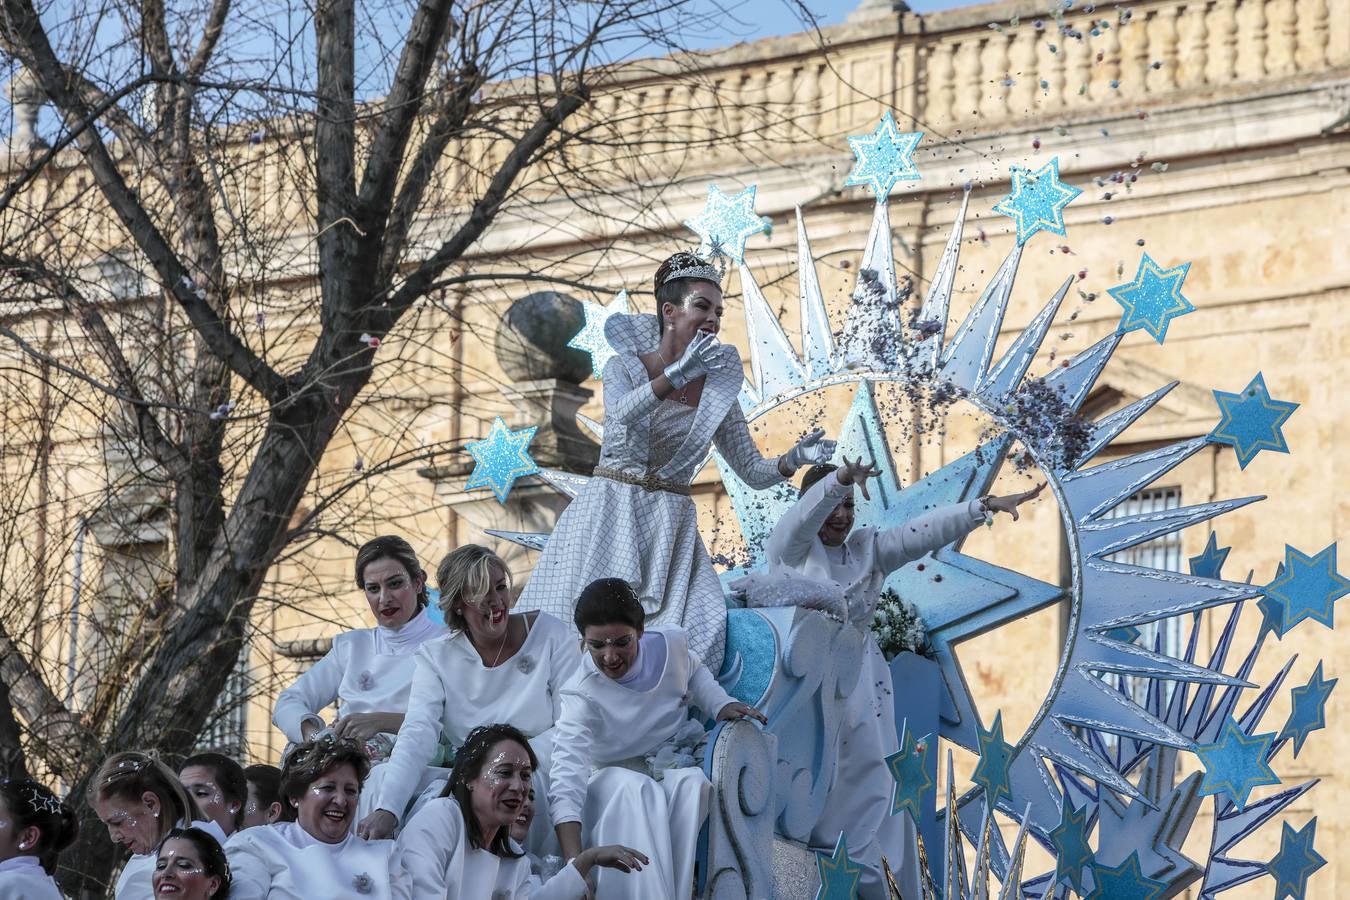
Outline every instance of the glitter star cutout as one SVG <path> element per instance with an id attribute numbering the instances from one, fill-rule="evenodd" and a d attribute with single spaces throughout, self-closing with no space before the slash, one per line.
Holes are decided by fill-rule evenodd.
<path id="1" fill-rule="evenodd" d="M 1273 400 L 1269 395 L 1262 373 L 1258 373 L 1241 393 L 1213 391 L 1222 415 L 1220 423 L 1209 435 L 1212 441 L 1233 446 L 1237 454 L 1240 468 L 1245 468 L 1261 450 L 1266 449 L 1284 453 L 1290 452 L 1280 428 L 1298 407 L 1297 403 Z"/>
<path id="2" fill-rule="evenodd" d="M 1049 834 L 1055 853 L 1055 885 L 1065 881 L 1080 895 L 1087 893 L 1082 870 L 1094 867 L 1094 855 L 1088 843 L 1087 832 L 1088 808 L 1086 804 L 1080 809 L 1074 810 L 1066 795 L 1062 800 L 1061 822 Z"/>
<path id="3" fill-rule="evenodd" d="M 1350 592 L 1350 581 L 1337 573 L 1337 544 L 1332 544 L 1316 555 L 1309 557 L 1287 544 L 1283 570 L 1264 590 L 1265 596 L 1278 606 L 1282 612 L 1278 634 L 1281 638 L 1299 622 L 1311 618 L 1330 628 L 1334 628 L 1334 602 Z"/>
<path id="4" fill-rule="evenodd" d="M 539 469 L 528 453 L 528 447 L 538 427 L 532 426 L 516 432 L 508 429 L 501 417 L 496 417 L 488 436 L 484 439 L 467 443 L 466 448 L 474 459 L 476 464 L 465 486 L 466 491 L 487 487 L 491 487 L 499 502 L 504 504 L 516 479 L 537 473 Z"/>
<path id="5" fill-rule="evenodd" d="M 1159 344 L 1163 343 L 1170 320 L 1193 311 L 1195 306 L 1181 294 L 1181 288 L 1191 264 L 1187 262 L 1164 270 L 1146 252 L 1142 257 L 1134 281 L 1108 289 L 1108 293 L 1126 310 L 1117 329 L 1121 334 L 1143 327 Z"/>
<path id="6" fill-rule="evenodd" d="M 1083 192 L 1079 189 L 1059 181 L 1059 159 L 1055 158 L 1036 172 L 1017 166 L 1011 167 L 1011 193 L 993 207 L 994 211 L 1015 219 L 1018 245 L 1022 245 L 1039 230 L 1047 230 L 1060 235 L 1066 234 L 1062 215 L 1064 208 Z"/>
<path id="7" fill-rule="evenodd" d="M 901 181 L 916 180 L 921 177 L 913 161 L 914 152 L 923 132 L 899 132 L 891 112 L 887 110 L 874 132 L 869 135 L 847 137 L 856 161 L 845 183 L 849 185 L 869 185 L 878 202 L 885 202 L 895 185 Z"/>
<path id="8" fill-rule="evenodd" d="M 1219 742 L 1197 746 L 1194 751 L 1206 771 L 1198 792 L 1203 796 L 1226 793 L 1240 811 L 1244 807 L 1252 789 L 1257 786 L 1277 784 L 1281 781 L 1265 759 L 1276 734 L 1272 733 L 1248 736 L 1230 716 L 1224 724 Z"/>
<path id="9" fill-rule="evenodd" d="M 917 741 L 906 726 L 901 749 L 885 757 L 885 761 L 894 781 L 891 815 L 898 815 L 902 810 L 907 811 L 917 824 L 922 814 L 924 795 L 935 789 L 935 783 L 928 771 L 928 762 L 931 746 L 931 734 Z"/>
<path id="10" fill-rule="evenodd" d="M 1118 866 L 1110 867 L 1099 864 L 1093 865 L 1094 886 L 1092 891 L 1084 896 L 1085 900 L 1160 900 L 1167 887 L 1167 883 L 1146 877 L 1142 873 L 1138 853 L 1134 852 Z"/>
<path id="11" fill-rule="evenodd" d="M 1205 547 L 1200 555 L 1189 558 L 1189 570 L 1192 575 L 1205 578 L 1220 579 L 1223 564 L 1231 551 L 1231 547 L 1217 548 L 1217 538 L 1215 533 L 1211 532 Z"/>
<path id="12" fill-rule="evenodd" d="M 849 858 L 844 837 L 842 832 L 833 851 L 829 856 L 822 851 L 816 851 L 816 861 L 821 883 L 814 900 L 852 900 L 856 897 L 863 867 Z"/>
<path id="13" fill-rule="evenodd" d="M 1326 725 L 1325 705 L 1338 679 L 1323 680 L 1323 665 L 1320 660 L 1308 684 L 1291 689 L 1292 708 L 1287 721 L 1276 740 L 1292 737 L 1294 741 L 1294 756 L 1298 755 L 1305 740 L 1312 731 L 1323 729 Z"/>
<path id="14" fill-rule="evenodd" d="M 605 323 L 613 314 L 626 314 L 630 313 L 627 291 L 620 291 L 608 306 L 582 301 L 583 311 L 585 319 L 582 329 L 567 342 L 568 347 L 584 351 L 590 356 L 594 377 L 601 378 L 605 364 L 616 354 L 605 336 Z"/>
<path id="15" fill-rule="evenodd" d="M 1000 795 L 1011 797 L 1011 791 L 1009 781 L 1009 768 L 1013 754 L 1013 747 L 1004 741 L 1001 719 L 1001 710 L 996 715 L 992 729 L 987 731 L 980 727 L 978 731 L 978 738 L 980 758 L 971 780 L 985 789 L 987 803 L 991 808 L 996 805 Z"/>
<path id="16" fill-rule="evenodd" d="M 704 210 L 700 215 L 685 222 L 686 227 L 698 234 L 701 240 L 699 254 L 705 256 L 718 251 L 738 264 L 742 262 L 748 238 L 756 234 L 770 231 L 771 221 L 753 212 L 757 187 L 752 185 L 733 197 L 728 197 L 715 185 L 710 184 Z"/>
<path id="17" fill-rule="evenodd" d="M 1286 821 L 1283 825 L 1280 850 L 1267 865 L 1267 870 L 1276 883 L 1274 900 L 1289 898 L 1293 900 L 1304 900 L 1309 877 L 1326 864 L 1326 860 L 1313 849 L 1317 819 L 1315 816 L 1302 830 L 1295 831 Z"/>

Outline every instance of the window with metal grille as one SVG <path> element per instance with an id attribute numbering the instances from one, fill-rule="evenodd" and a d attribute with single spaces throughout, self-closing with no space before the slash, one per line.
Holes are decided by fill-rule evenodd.
<path id="1" fill-rule="evenodd" d="M 238 659 L 197 742 L 197 751 L 214 750 L 238 760 L 246 758 L 247 745 L 246 734 L 248 705 L 252 695 L 253 681 L 249 668 L 250 648 L 246 643 L 241 649 Z"/>

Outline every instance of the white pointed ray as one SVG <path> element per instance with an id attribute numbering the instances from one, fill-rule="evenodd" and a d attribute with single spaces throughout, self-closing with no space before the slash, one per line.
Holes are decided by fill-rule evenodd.
<path id="1" fill-rule="evenodd" d="M 1121 334 L 1114 332 L 1065 362 L 1057 366 L 1044 376 L 1044 382 L 1059 392 L 1070 409 L 1076 410 L 1087 396 L 1121 340 Z"/>
<path id="2" fill-rule="evenodd" d="M 877 203 L 864 255 L 840 343 L 842 354 L 849 365 L 865 370 L 880 371 L 894 370 L 899 361 L 902 335 L 898 312 L 894 263 L 888 209 L 886 203 Z M 872 290 L 866 286 L 869 271 L 875 279 Z"/>
<path id="3" fill-rule="evenodd" d="M 772 396 L 800 387 L 806 380 L 804 368 L 777 318 L 773 313 L 751 271 L 743 263 L 739 269 L 742 288 L 748 343 L 752 349 L 752 372 L 755 388 L 760 398 Z"/>
<path id="4" fill-rule="evenodd" d="M 1161 399 L 1180 383 L 1174 381 L 1143 398 L 1094 422 L 1086 449 L 1077 461 L 1079 467 L 1092 458 L 1126 429 L 1139 419 Z"/>
<path id="5" fill-rule="evenodd" d="M 980 830 L 972 876 L 972 891 L 969 900 L 988 900 L 988 891 L 991 863 L 991 833 L 993 829 L 993 809 L 986 804 Z"/>
<path id="6" fill-rule="evenodd" d="M 935 330 L 928 336 L 918 341 L 910 358 L 909 368 L 913 375 L 932 371 L 935 367 L 945 334 L 951 294 L 957 269 L 964 222 L 971 192 L 966 191 L 943 252 L 930 282 L 930 286 L 919 313 L 918 320 L 923 323 L 927 323 Z"/>
<path id="7" fill-rule="evenodd" d="M 836 367 L 834 340 L 807 233 L 800 207 L 796 207 L 798 245 L 798 260 L 800 315 L 804 356 L 810 379 L 823 378 L 833 373 Z"/>
<path id="8" fill-rule="evenodd" d="M 1261 499 L 1261 496 L 1222 501 L 1091 522 L 1077 525 L 1084 556 L 1103 557 L 1199 523 Z"/>
<path id="9" fill-rule="evenodd" d="M 959 816 L 947 815 L 946 820 L 944 866 L 944 890 L 943 894 L 944 898 L 966 897 L 967 883 L 959 820 Z M 952 752 L 949 747 L 947 762 L 947 810 L 960 809 L 957 802 Z"/>
<path id="10" fill-rule="evenodd" d="M 590 481 L 592 477 L 552 468 L 543 468 L 537 473 L 540 478 L 570 499 L 574 499 L 584 485 Z"/>
<path id="11" fill-rule="evenodd" d="M 1022 875 L 1025 861 L 1026 845 L 1028 834 L 1028 823 L 1031 817 L 1030 803 L 1021 816 L 1018 832 L 1011 853 L 1010 862 L 1001 884 L 998 900 L 1021 900 L 1022 893 L 1021 888 Z"/>
<path id="12" fill-rule="evenodd" d="M 1100 517 L 1206 446 L 1208 438 L 1200 437 L 1191 440 L 1165 446 L 1066 474 L 1061 479 L 1065 499 L 1070 508 L 1073 519 L 1081 525 Z"/>
<path id="13" fill-rule="evenodd" d="M 1157 652 L 1147 649 L 1136 644 L 1111 638 L 1094 630 L 1084 635 L 1083 656 L 1079 666 L 1082 670 L 1097 673 L 1110 673 L 1193 682 L 1250 687 L 1254 686 L 1250 682 Z"/>
<path id="14" fill-rule="evenodd" d="M 542 551 L 550 536 L 550 533 L 532 533 L 486 529 L 485 533 L 529 549 L 537 551 Z"/>
<path id="15" fill-rule="evenodd" d="M 945 349 L 938 376 L 967 391 L 972 391 L 986 375 L 998 338 L 1022 252 L 1022 245 L 1015 245 L 966 317 Z"/>
<path id="16" fill-rule="evenodd" d="M 1051 760 L 1064 769 L 1068 769 L 1126 796 L 1142 798 L 1137 789 L 1112 766 L 1061 722 L 1048 716 L 1037 725 L 1027 746 L 1037 754 Z M 1051 808 L 1060 808 L 1058 791 L 1052 793 L 1050 802 L 1040 802 L 1044 808 L 1039 811 L 1033 808 L 1033 824 L 1044 839 L 1058 820 L 1059 812 L 1051 812 Z M 1034 806 L 1040 798 L 1027 798 Z"/>
<path id="17" fill-rule="evenodd" d="M 1063 684 L 1055 706 L 1055 718 L 1065 725 L 1091 728 L 1100 732 L 1119 735 L 1182 749 L 1190 749 L 1193 745 L 1191 740 L 1176 731 L 1129 698 L 1081 667 L 1075 666 Z"/>
<path id="18" fill-rule="evenodd" d="M 977 393 L 995 402 L 1014 391 L 1020 384 L 1040 348 L 1046 334 L 1074 279 L 1070 275 L 1051 299 L 1023 330 L 1013 342 L 1000 360 L 978 386 Z"/>
<path id="19" fill-rule="evenodd" d="M 1082 603 L 1080 634 L 1092 631 L 1106 632 L 1116 628 L 1139 625 L 1238 601 L 1261 595 L 1260 588 L 1240 583 L 1203 578 L 1148 567 L 1136 566 L 1111 560 L 1089 558 L 1084 560 L 1081 579 Z M 1208 669 L 1218 672 L 1223 664 L 1212 662 Z"/>
<path id="20" fill-rule="evenodd" d="M 604 432 L 603 425 L 595 420 L 578 412 L 577 417 L 578 421 L 598 440 L 603 442 Z"/>

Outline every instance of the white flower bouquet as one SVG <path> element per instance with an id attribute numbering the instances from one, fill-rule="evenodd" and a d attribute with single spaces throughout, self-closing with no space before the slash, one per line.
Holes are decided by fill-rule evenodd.
<path id="1" fill-rule="evenodd" d="M 926 628 L 915 605 L 904 600 L 890 587 L 882 592 L 870 626 L 884 657 L 888 662 L 903 652 L 910 652 L 929 658 L 934 656 L 927 634 Z"/>

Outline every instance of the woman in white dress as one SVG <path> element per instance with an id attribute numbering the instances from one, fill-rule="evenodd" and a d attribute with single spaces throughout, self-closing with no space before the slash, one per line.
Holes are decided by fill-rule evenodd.
<path id="1" fill-rule="evenodd" d="M 460 747 L 474 728 L 488 721 L 512 725 L 526 736 L 541 762 L 536 772 L 536 787 L 542 797 L 547 791 L 546 773 L 552 753 L 552 729 L 558 712 L 561 687 L 577 672 L 582 657 L 567 627 L 547 613 L 512 613 L 511 573 L 498 556 L 480 545 L 467 545 L 450 552 L 438 566 L 439 605 L 454 631 L 447 637 L 425 643 L 417 652 L 407 713 L 388 765 L 380 767 L 368 788 L 374 812 L 363 820 L 358 833 L 373 838 L 391 837 L 398 822 L 406 820 L 416 808 L 408 809 L 415 800 L 425 801 L 438 795 L 450 770 L 431 766 L 441 744 L 452 749 Z M 529 848 L 542 852 L 550 842 L 552 827 L 546 816 L 540 816 Z"/>
<path id="2" fill-rule="evenodd" d="M 448 629 L 427 617 L 426 575 L 409 543 L 398 536 L 382 536 L 368 542 L 358 550 L 355 569 L 357 585 L 363 590 L 377 626 L 353 630 L 335 636 L 330 651 L 277 697 L 272 722 L 295 744 L 311 739 L 327 727 L 319 713 L 337 702 L 337 718 L 331 725 L 334 736 L 364 743 L 374 762 L 387 758 L 388 749 L 403 722 L 414 666 L 413 653 L 425 642 L 448 633 Z"/>
<path id="3" fill-rule="evenodd" d="M 53 878 L 58 853 L 73 842 L 78 833 L 78 821 L 72 809 L 43 785 L 30 779 L 0 780 L 0 900 L 61 900 L 62 896 Z"/>
<path id="4" fill-rule="evenodd" d="M 377 900 L 409 896 L 390 873 L 391 841 L 367 841 L 353 834 L 361 788 L 370 766 L 364 750 L 354 740 L 325 737 L 295 746 L 283 765 L 282 790 L 284 801 L 296 811 L 296 820 L 243 829 L 233 835 L 225 847 L 234 877 L 229 900 L 304 900 L 364 897 Z"/>
<path id="5" fill-rule="evenodd" d="M 716 672 L 722 662 L 726 600 L 699 532 L 689 485 L 713 444 L 746 484 L 763 489 L 790 477 L 799 466 L 827 461 L 835 446 L 815 430 L 778 458 L 763 458 L 753 441 L 737 399 L 745 377 L 736 348 L 716 341 L 724 309 L 718 269 L 691 253 L 677 253 L 661 265 L 654 278 L 659 315 L 612 315 L 606 322 L 606 338 L 617 353 L 604 368 L 604 440 L 595 474 L 562 513 L 521 597 L 521 608 L 542 610 L 570 622 L 574 600 L 589 583 L 601 577 L 621 577 L 632 584 L 643 601 L 648 626 L 677 625 L 689 632 L 691 647 Z"/>
<path id="6" fill-rule="evenodd" d="M 171 829 L 157 849 L 155 868 L 152 878 L 155 897 L 171 897 L 175 900 L 228 900 L 233 877 L 223 848 L 210 834 L 197 828 Z"/>
<path id="7" fill-rule="evenodd" d="M 528 857 L 509 834 L 528 799 L 538 761 L 523 733 L 508 725 L 497 724 L 475 728 L 459 752 L 444 796 L 427 803 L 409 822 L 398 839 L 394 867 L 404 875 L 412 896 L 422 900 L 577 900 L 587 895 L 586 877 L 596 865 L 624 872 L 637 871 L 650 862 L 642 852 L 621 846 L 594 847 L 579 854 L 564 868 L 542 885 L 533 877 Z"/>
<path id="8" fill-rule="evenodd" d="M 227 838 L 215 822 L 206 819 L 172 771 L 146 752 L 130 751 L 112 755 L 105 760 L 93 777 L 89 791 L 90 805 L 108 830 L 111 841 L 128 847 L 132 855 L 121 871 L 115 886 L 115 900 L 150 900 L 153 894 L 152 875 L 155 863 L 154 851 L 170 829 L 191 825 L 206 831 L 223 844 Z"/>

